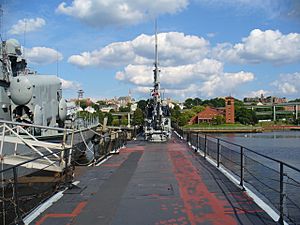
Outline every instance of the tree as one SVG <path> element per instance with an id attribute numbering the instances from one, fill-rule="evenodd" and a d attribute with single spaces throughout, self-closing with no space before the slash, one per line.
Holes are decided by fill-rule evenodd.
<path id="1" fill-rule="evenodd" d="M 119 112 L 130 112 L 130 106 L 122 107 L 122 105 L 119 109 Z"/>
<path id="2" fill-rule="evenodd" d="M 144 112 L 147 105 L 147 101 L 145 100 L 140 100 L 139 102 L 138 100 L 137 107 L 139 108 Z"/>
<path id="3" fill-rule="evenodd" d="M 194 97 L 194 106 L 197 106 L 202 104 L 202 100 L 200 98 L 196 97 L 195 99 Z"/>
<path id="4" fill-rule="evenodd" d="M 189 98 L 185 100 L 184 105 L 187 109 L 191 109 L 194 105 L 193 99 L 191 98 Z"/>
<path id="5" fill-rule="evenodd" d="M 225 100 L 222 98 L 213 98 L 215 99 L 205 100 L 203 101 L 202 104 L 203 105 L 215 107 L 217 108 L 218 107 L 225 107 Z"/>
<path id="6" fill-rule="evenodd" d="M 236 121 L 246 125 L 252 124 L 253 125 L 257 123 L 258 121 L 258 120 L 254 111 L 241 107 L 236 107 L 235 110 L 235 119 Z"/>
<path id="7" fill-rule="evenodd" d="M 112 125 L 113 117 L 111 113 L 107 113 L 103 116 L 108 118 L 107 123 L 107 125 Z"/>
<path id="8" fill-rule="evenodd" d="M 178 124 L 179 126 L 183 126 L 186 125 L 195 114 L 192 110 L 186 110 L 180 114 L 178 118 Z"/>
<path id="9" fill-rule="evenodd" d="M 226 121 L 224 116 L 222 115 L 219 115 L 215 116 L 212 120 L 212 124 L 216 125 L 220 125 L 225 123 Z"/>
<path id="10" fill-rule="evenodd" d="M 171 115 L 171 121 L 175 123 L 178 123 L 178 120 L 181 113 L 180 110 L 180 108 L 176 103 L 173 109 L 170 109 Z"/>
<path id="11" fill-rule="evenodd" d="M 193 106 L 191 110 L 196 114 L 198 114 L 198 113 L 203 111 L 205 108 L 204 106 L 198 105 L 197 106 Z"/>
<path id="12" fill-rule="evenodd" d="M 133 122 L 132 120 L 133 125 L 143 125 L 144 121 L 144 115 L 143 111 L 139 108 L 137 108 L 133 115 Z"/>
<path id="13" fill-rule="evenodd" d="M 296 98 L 298 99 L 291 100 L 288 102 L 300 102 L 300 98 Z"/>

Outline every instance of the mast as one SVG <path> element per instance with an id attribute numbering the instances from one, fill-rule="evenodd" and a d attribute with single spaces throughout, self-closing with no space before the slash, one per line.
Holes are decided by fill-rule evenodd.
<path id="1" fill-rule="evenodd" d="M 158 72 L 159 74 L 158 67 L 158 45 L 157 30 L 157 22 L 155 19 L 155 58 L 154 67 L 155 65 L 154 72 L 154 88 L 157 87 L 158 89 L 158 74 L 159 76 Z"/>

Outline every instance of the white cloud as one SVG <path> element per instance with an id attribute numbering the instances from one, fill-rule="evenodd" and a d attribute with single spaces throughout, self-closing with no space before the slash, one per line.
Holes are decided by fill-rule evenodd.
<path id="1" fill-rule="evenodd" d="M 144 0 L 109 0 L 111 1 L 103 0 L 73 0 L 71 4 L 68 4 L 65 2 L 60 3 L 56 10 L 59 13 L 65 14 L 76 18 L 90 25 L 97 27 L 102 27 L 112 25 L 125 25 L 136 24 L 141 22 L 155 17 L 162 14 L 170 13 L 172 14 L 180 11 L 187 7 L 189 0 L 154 0 L 150 1 Z"/>
<path id="2" fill-rule="evenodd" d="M 63 59 L 63 55 L 61 53 L 54 49 L 45 47 L 34 47 L 30 49 L 25 49 L 25 53 L 24 51 L 25 57 L 29 63 L 42 65 L 49 64 L 56 62 L 57 60 L 61 61 Z"/>
<path id="3" fill-rule="evenodd" d="M 69 62 L 80 67 L 95 66 L 122 66 L 130 64 L 145 65 L 150 65 L 153 63 L 154 53 L 154 36 L 142 34 L 131 41 L 119 42 L 113 43 L 106 46 L 101 49 L 90 52 L 84 52 L 80 54 L 69 57 L 68 62 Z M 209 42 L 203 38 L 176 32 L 171 32 L 167 33 L 162 33 L 158 34 L 159 56 L 159 61 L 161 66 L 183 65 L 189 63 L 194 63 L 204 58 L 209 52 Z"/>
<path id="4" fill-rule="evenodd" d="M 10 34 L 17 35 L 24 34 L 24 32 L 32 32 L 37 30 L 44 26 L 46 23 L 46 21 L 42 18 L 37 17 L 37 18 L 33 19 L 35 18 L 27 19 L 27 18 L 20 20 L 18 20 L 17 24 L 13 25 L 9 31 Z"/>
<path id="5" fill-rule="evenodd" d="M 62 84 L 62 89 L 69 90 L 78 90 L 82 87 L 81 86 L 78 82 L 75 81 L 65 80 L 61 78 L 59 78 Z"/>
<path id="6" fill-rule="evenodd" d="M 181 65 L 179 66 L 161 67 L 161 72 L 159 78 L 161 82 L 166 87 L 171 87 L 188 86 L 192 82 L 199 80 L 203 81 L 208 80 L 213 76 L 217 74 L 221 74 L 223 70 L 223 65 L 219 61 L 208 59 L 204 59 L 194 64 Z M 133 84 L 137 85 L 146 86 L 152 85 L 153 81 L 153 67 L 149 66 L 141 65 L 131 65 L 131 64 L 125 67 L 124 71 L 120 71 L 116 73 L 116 79 L 126 81 Z"/>
<path id="7" fill-rule="evenodd" d="M 273 82 L 272 85 L 275 86 L 278 91 L 279 94 L 282 94 L 290 96 L 295 96 L 299 97 L 300 91 L 300 72 L 295 72 L 297 73 L 289 74 L 281 74 L 279 77 L 279 79 Z"/>
<path id="8" fill-rule="evenodd" d="M 261 90 L 252 91 L 247 94 L 246 93 L 246 97 L 260 97 L 262 95 L 266 96 L 267 95 L 271 95 L 271 92 L 267 90 L 259 89 Z"/>
<path id="9" fill-rule="evenodd" d="M 222 94 L 230 94 L 235 92 L 237 87 L 254 79 L 254 74 L 241 71 L 237 73 L 223 73 L 223 64 L 218 61 L 210 59 L 204 59 L 197 63 L 174 67 L 162 67 L 161 70 L 160 80 L 166 93 L 174 94 L 183 97 L 194 95 L 209 97 L 211 97 Z M 138 86 L 136 90 L 138 92 L 144 93 L 150 90 L 150 88 L 153 82 L 153 78 L 152 67 L 140 65 L 128 65 L 124 70 L 116 73 L 116 79 L 118 80 L 127 82 Z"/>
<path id="10" fill-rule="evenodd" d="M 254 80 L 254 74 L 249 72 L 239 71 L 241 72 L 233 73 L 223 73 L 213 77 L 209 80 L 204 82 L 202 87 L 200 89 L 200 93 L 209 97 L 212 97 L 218 95 L 238 95 L 237 90 L 239 86 L 243 84 Z"/>
<path id="11" fill-rule="evenodd" d="M 236 63 L 243 63 L 254 64 L 267 62 L 279 65 L 283 64 L 296 62 L 300 60 L 300 33 L 290 33 L 286 35 L 277 30 L 276 31 L 270 30 L 263 31 L 256 29 L 251 31 L 250 35 L 247 37 L 242 39 L 242 43 L 240 43 L 233 45 L 229 43 L 223 43 L 216 46 L 213 50 L 213 56 L 221 60 Z"/>

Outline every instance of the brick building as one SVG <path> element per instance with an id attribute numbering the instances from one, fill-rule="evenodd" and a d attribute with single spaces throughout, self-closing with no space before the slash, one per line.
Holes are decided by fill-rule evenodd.
<path id="1" fill-rule="evenodd" d="M 226 122 L 227 124 L 231 123 L 235 123 L 235 117 L 234 110 L 235 112 L 234 103 L 234 98 L 232 97 L 226 97 L 225 100 L 225 116 Z"/>
<path id="2" fill-rule="evenodd" d="M 203 123 L 211 123 L 214 117 L 215 118 L 217 116 L 222 115 L 220 116 L 225 116 L 226 123 L 235 123 L 235 121 L 234 116 L 235 118 L 234 109 L 235 111 L 234 104 L 234 98 L 232 97 L 226 97 L 225 100 L 225 109 L 223 108 L 215 108 L 207 106 L 202 112 L 200 112 L 191 119 L 188 124 L 193 124 L 198 123 L 196 124 Z"/>

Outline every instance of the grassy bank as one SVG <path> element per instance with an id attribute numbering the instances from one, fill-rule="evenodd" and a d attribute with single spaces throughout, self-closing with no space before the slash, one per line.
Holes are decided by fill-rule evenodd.
<path id="1" fill-rule="evenodd" d="M 249 125 L 249 126 L 237 123 L 235 124 L 222 124 L 218 125 L 204 124 L 199 124 L 187 125 L 182 128 L 185 130 L 189 130 L 205 132 L 235 132 L 233 133 L 242 132 L 262 132 L 262 127 L 258 126 L 253 126 Z"/>
<path id="2" fill-rule="evenodd" d="M 279 121 L 280 122 L 275 122 L 271 121 L 269 122 L 261 122 L 253 126 L 251 125 L 245 125 L 237 123 L 233 124 L 222 124 L 218 125 L 206 124 L 198 124 L 188 125 L 181 127 L 185 130 L 188 130 L 206 132 L 236 132 L 234 133 L 243 132 L 261 132 L 265 131 L 282 130 L 296 130 L 300 129 L 300 126 L 298 126 Z"/>

